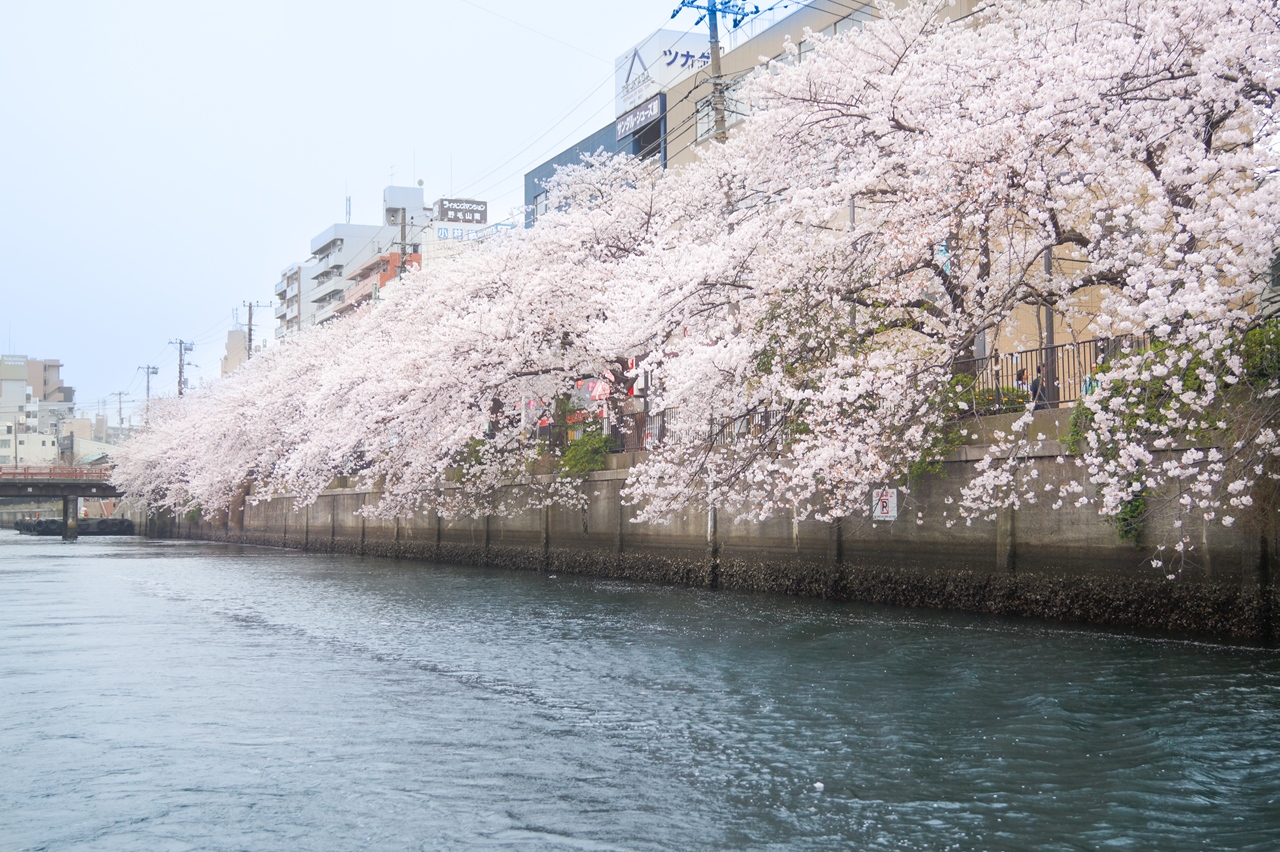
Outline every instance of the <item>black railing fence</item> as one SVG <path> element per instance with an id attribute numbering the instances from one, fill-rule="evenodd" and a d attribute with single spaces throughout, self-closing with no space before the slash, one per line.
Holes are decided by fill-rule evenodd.
<path id="1" fill-rule="evenodd" d="M 675 408 L 655 413 L 634 413 L 620 416 L 611 424 L 612 452 L 631 452 L 652 449 L 665 438 L 667 428 L 679 414 L 679 409 Z M 746 416 L 740 417 L 727 424 L 708 425 L 712 445 L 725 446 L 739 442 L 758 438 L 773 431 L 785 423 L 786 413 L 776 410 L 761 410 Z"/>
<path id="2" fill-rule="evenodd" d="M 985 358 L 957 361 L 956 373 L 971 373 L 974 377 L 972 406 L 978 414 L 987 414 L 1024 409 L 1034 394 L 1037 408 L 1058 408 L 1072 404 L 1087 393 L 1099 367 L 1119 357 L 1148 348 L 1149 340 L 1144 336 L 1127 336 L 1109 339 L 1094 339 L 1001 355 L 997 353 Z"/>
<path id="3" fill-rule="evenodd" d="M 983 415 L 1025 410 L 1035 394 L 1038 408 L 1059 408 L 1071 405 L 1088 392 L 1096 372 L 1103 364 L 1130 353 L 1141 351 L 1150 344 L 1147 337 L 1129 336 L 1119 338 L 1090 340 L 956 362 L 954 373 L 973 376 L 968 403 L 972 411 Z M 535 426 L 531 436 L 560 450 L 588 431 L 603 427 L 609 431 L 611 453 L 651 450 L 664 440 L 668 429 L 680 412 L 674 408 L 658 412 L 635 412 L 587 422 Z M 715 445 L 727 445 L 767 435 L 785 422 L 786 413 L 775 410 L 762 410 L 717 427 L 710 437 Z"/>
<path id="4" fill-rule="evenodd" d="M 665 438 L 669 412 L 663 411 L 654 413 L 638 412 L 619 416 L 610 424 L 611 452 L 633 452 L 652 449 Z"/>

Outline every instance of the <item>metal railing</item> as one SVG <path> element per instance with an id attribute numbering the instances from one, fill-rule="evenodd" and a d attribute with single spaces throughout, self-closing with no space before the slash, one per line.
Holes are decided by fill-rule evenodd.
<path id="1" fill-rule="evenodd" d="M 0 479 L 19 480 L 66 480 L 89 481 L 106 481 L 111 477 L 112 468 L 105 466 L 25 466 L 0 466 Z"/>
<path id="2" fill-rule="evenodd" d="M 611 452 L 620 453 L 650 450 L 665 439 L 668 411 L 654 413 L 640 412 L 623 415 L 617 418 L 610 424 Z"/>
<path id="3" fill-rule="evenodd" d="M 653 449 L 665 439 L 668 428 L 679 415 L 679 408 L 672 408 L 656 413 L 636 413 L 624 415 L 611 424 L 612 452 L 633 452 Z M 734 419 L 731 423 L 715 425 L 716 431 L 710 437 L 711 443 L 717 446 L 725 446 L 749 439 L 755 439 L 776 430 L 784 424 L 787 416 L 784 412 L 776 410 L 762 410 Z"/>
<path id="4" fill-rule="evenodd" d="M 1057 408 L 1071 406 L 1086 393 L 1097 369 L 1112 360 L 1148 348 L 1150 341 L 1147 336 L 1126 336 L 1112 339 L 1095 339 L 955 362 L 955 374 L 972 374 L 973 381 L 969 403 L 975 413 L 982 415 L 1025 410 L 1035 391 L 1039 395 L 1038 408 Z M 677 407 L 658 412 L 638 412 L 611 417 L 608 426 L 611 441 L 610 452 L 621 453 L 651 450 L 665 440 L 668 428 L 680 414 Z M 783 411 L 763 410 L 722 425 L 711 438 L 714 445 L 727 445 L 766 434 L 783 425 L 787 416 Z M 563 448 L 583 430 L 583 424 L 544 425 L 533 427 L 531 436 Z"/>
<path id="5" fill-rule="evenodd" d="M 985 358 L 956 361 L 956 373 L 973 373 L 973 408 L 978 415 L 1025 409 L 1035 390 L 1036 408 L 1058 408 L 1071 405 L 1085 394 L 1096 370 L 1109 361 L 1147 348 L 1151 341 L 1145 336 L 1126 336 L 1109 339 L 1095 339 L 1040 348 L 1002 355 L 997 353 Z"/>

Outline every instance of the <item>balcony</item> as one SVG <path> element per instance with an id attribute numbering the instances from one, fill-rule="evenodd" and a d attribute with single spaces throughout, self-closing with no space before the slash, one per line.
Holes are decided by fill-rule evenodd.
<path id="1" fill-rule="evenodd" d="M 320 268 L 312 275 L 312 280 L 317 284 L 336 278 L 341 277 L 345 266 L 341 263 L 333 263 L 332 265 Z"/>
<path id="2" fill-rule="evenodd" d="M 345 282 L 341 279 L 336 279 L 326 284 L 318 284 L 311 299 L 312 303 L 318 305 L 325 305 L 332 301 L 337 301 L 341 300 L 344 290 L 344 286 Z"/>

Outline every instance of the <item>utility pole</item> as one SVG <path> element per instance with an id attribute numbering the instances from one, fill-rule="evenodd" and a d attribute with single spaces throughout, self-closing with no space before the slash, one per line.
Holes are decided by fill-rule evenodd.
<path id="1" fill-rule="evenodd" d="M 247 347 L 246 360 L 252 357 L 253 350 L 252 346 L 253 340 L 253 313 L 254 307 L 271 307 L 270 303 L 252 302 L 246 302 L 242 303 L 248 308 L 248 324 Z"/>
<path id="2" fill-rule="evenodd" d="M 178 372 L 178 397 L 183 396 L 185 387 L 185 354 L 194 350 L 194 343 L 187 342 L 179 339 L 177 340 L 171 340 L 169 344 L 178 346 L 179 359 Z"/>
<path id="3" fill-rule="evenodd" d="M 406 260 L 407 244 L 407 237 L 406 233 L 407 223 L 407 209 L 402 208 L 400 212 L 400 244 L 398 277 L 403 277 L 407 264 Z"/>
<path id="4" fill-rule="evenodd" d="M 1056 322 L 1051 304 L 1045 303 L 1044 308 L 1045 335 L 1044 340 L 1044 381 L 1047 386 L 1046 400 L 1056 409 L 1060 398 L 1060 390 L 1058 386 L 1058 368 L 1054 326 Z M 1045 248 L 1044 259 L 1044 270 L 1046 282 L 1053 277 L 1053 246 Z"/>
<path id="5" fill-rule="evenodd" d="M 158 367 L 150 365 L 143 367 L 139 367 L 138 370 L 143 370 L 146 378 L 146 401 L 144 411 L 144 428 L 149 422 L 149 407 L 150 393 L 151 377 L 158 374 Z"/>
<path id="6" fill-rule="evenodd" d="M 116 396 L 118 405 L 118 427 L 123 428 L 122 400 L 125 392 L 115 392 L 107 395 L 109 396 Z"/>
<path id="7" fill-rule="evenodd" d="M 709 47 L 712 90 L 711 102 L 714 126 L 713 138 L 718 142 L 724 142 L 727 138 L 725 92 L 720 55 L 718 14 L 722 12 L 733 19 L 733 26 L 735 30 L 747 17 L 759 13 L 759 7 L 754 5 L 749 8 L 736 0 L 706 0 L 700 3 L 695 0 L 683 0 L 671 15 L 673 19 L 685 8 L 703 11 L 709 27 Z M 701 23 L 701 18 L 695 23 Z"/>
<path id="8" fill-rule="evenodd" d="M 717 6 L 716 0 L 708 0 L 707 9 L 709 36 L 710 63 L 712 78 L 712 106 L 714 126 L 714 140 L 721 144 L 727 139 L 723 78 L 719 45 Z"/>

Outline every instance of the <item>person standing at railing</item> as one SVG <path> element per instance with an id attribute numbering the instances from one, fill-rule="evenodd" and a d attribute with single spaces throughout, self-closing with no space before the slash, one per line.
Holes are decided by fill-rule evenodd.
<path id="1" fill-rule="evenodd" d="M 1025 367 L 1021 367 L 1016 371 L 1015 384 L 1015 388 L 1022 393 L 1030 394 L 1030 388 L 1027 382 L 1027 371 Z"/>
<path id="2" fill-rule="evenodd" d="M 1095 365 L 1085 377 L 1082 382 L 1081 387 L 1081 399 L 1094 391 L 1100 386 L 1096 375 L 1098 367 Z"/>
<path id="3" fill-rule="evenodd" d="M 1032 382 L 1029 390 L 1033 403 L 1033 410 L 1039 410 L 1048 407 L 1047 402 L 1047 389 L 1044 376 L 1044 365 L 1042 364 L 1036 367 L 1036 377 Z"/>

